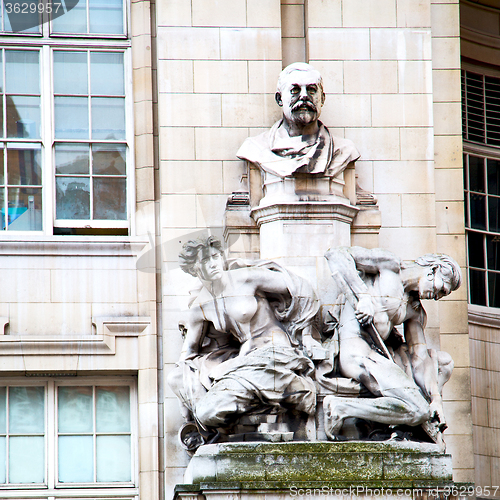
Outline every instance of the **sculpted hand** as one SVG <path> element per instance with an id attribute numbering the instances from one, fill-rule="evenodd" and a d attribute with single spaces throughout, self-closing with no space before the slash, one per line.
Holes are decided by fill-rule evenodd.
<path id="1" fill-rule="evenodd" d="M 305 336 L 302 340 L 303 347 L 306 354 L 310 359 L 315 359 L 318 353 L 325 353 L 326 351 L 322 344 L 310 336 Z"/>
<path id="2" fill-rule="evenodd" d="M 320 359 L 324 359 L 321 354 L 325 355 L 326 351 L 322 344 L 312 337 L 311 327 L 306 327 L 302 333 L 302 345 L 305 353 L 309 358 L 314 359 L 320 354 Z"/>
<path id="3" fill-rule="evenodd" d="M 363 325 L 370 323 L 373 319 L 374 314 L 375 312 L 372 300 L 370 295 L 366 294 L 360 296 L 357 306 L 356 310 L 355 315 L 359 322 Z"/>
<path id="4" fill-rule="evenodd" d="M 441 397 L 436 397 L 431 401 L 430 408 L 431 415 L 430 420 L 435 422 L 435 424 L 442 433 L 447 427 L 446 419 L 445 419 L 443 407 Z"/>

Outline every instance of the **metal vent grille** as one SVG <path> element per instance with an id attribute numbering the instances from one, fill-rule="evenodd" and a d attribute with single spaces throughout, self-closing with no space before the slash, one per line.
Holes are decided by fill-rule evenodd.
<path id="1" fill-rule="evenodd" d="M 468 141 L 495 146 L 500 146 L 500 78 L 492 77 L 467 71 L 462 71 L 462 108 L 463 130 L 464 139 Z"/>

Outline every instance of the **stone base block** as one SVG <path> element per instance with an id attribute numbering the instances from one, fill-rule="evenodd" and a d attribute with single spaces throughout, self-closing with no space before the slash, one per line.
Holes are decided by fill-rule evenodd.
<path id="1" fill-rule="evenodd" d="M 185 475 L 185 484 L 176 486 L 175 498 L 209 498 L 283 499 L 293 497 L 326 497 L 330 499 L 357 500 L 370 497 L 387 498 L 429 499 L 442 497 L 443 493 L 452 498 L 457 487 L 452 480 L 451 456 L 439 452 L 437 446 L 433 444 L 406 442 L 351 442 L 225 443 L 201 446 L 192 458 Z"/>
<path id="2" fill-rule="evenodd" d="M 399 481 L 407 482 L 424 481 L 436 482 L 452 480 L 451 456 L 439 452 L 435 444 L 404 442 L 376 442 L 350 441 L 348 442 L 226 443 L 207 445 L 200 447 L 189 464 L 185 477 L 185 483 L 238 482 L 243 483 L 254 482 L 323 482 L 343 484 L 347 482 L 388 483 Z"/>

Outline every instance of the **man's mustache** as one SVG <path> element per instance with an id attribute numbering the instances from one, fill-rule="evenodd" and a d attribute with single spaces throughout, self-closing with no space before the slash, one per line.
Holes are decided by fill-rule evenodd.
<path id="1" fill-rule="evenodd" d="M 292 108 L 292 112 L 297 111 L 299 108 L 304 107 L 314 112 L 318 111 L 316 107 L 311 101 L 307 100 L 299 100 Z"/>

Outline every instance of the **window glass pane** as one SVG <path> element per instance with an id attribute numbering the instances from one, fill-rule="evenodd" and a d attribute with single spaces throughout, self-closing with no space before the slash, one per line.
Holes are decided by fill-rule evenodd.
<path id="1" fill-rule="evenodd" d="M 477 229 L 486 230 L 486 196 L 472 193 L 470 195 L 470 206 L 471 224 L 471 228 Z"/>
<path id="2" fill-rule="evenodd" d="M 6 96 L 7 118 L 7 136 L 15 138 L 40 138 L 40 133 L 41 114 L 40 109 L 40 97 L 16 96 Z"/>
<path id="3" fill-rule="evenodd" d="M 488 194 L 500 195 L 500 161 L 491 159 L 487 159 L 488 184 Z"/>
<path id="4" fill-rule="evenodd" d="M 90 24 L 90 33 L 117 34 L 123 34 L 123 0 L 89 0 Z"/>
<path id="5" fill-rule="evenodd" d="M 465 227 L 469 228 L 470 227 L 469 214 L 469 204 L 468 199 L 470 195 L 466 192 L 464 196 L 464 202 L 465 222 Z"/>
<path id="6" fill-rule="evenodd" d="M 41 185 L 41 151 L 38 149 L 8 149 L 7 166 L 7 176 L 8 184 L 13 185 Z"/>
<path id="7" fill-rule="evenodd" d="M 9 483 L 44 483 L 44 457 L 45 449 L 43 436 L 19 436 L 17 437 L 10 437 L 9 442 Z"/>
<path id="8" fill-rule="evenodd" d="M 485 268 L 484 251 L 484 244 L 483 242 L 484 238 L 483 234 L 470 231 L 467 232 L 468 248 L 468 265 L 472 267 L 482 268 L 483 269 Z"/>
<path id="9" fill-rule="evenodd" d="M 486 237 L 487 245 L 487 249 L 488 269 L 493 270 L 500 270 L 500 236 L 487 235 Z"/>
<path id="10" fill-rule="evenodd" d="M 23 231 L 38 230 L 42 230 L 42 192 L 41 188 L 10 188 L 8 191 L 8 209 L 9 229 Z"/>
<path id="11" fill-rule="evenodd" d="M 94 175 L 126 175 L 126 149 L 125 145 L 99 144 L 95 144 L 92 146 L 93 166 L 93 171 Z"/>
<path id="12" fill-rule="evenodd" d="M 7 223 L 5 215 L 5 204 L 4 206 L 5 198 L 5 190 L 4 188 L 0 188 L 0 218 L 1 230 L 5 230 L 6 228 L 6 223 Z"/>
<path id="13" fill-rule="evenodd" d="M 2 484 L 6 483 L 6 437 L 0 437 L 0 484 Z"/>
<path id="14" fill-rule="evenodd" d="M 54 33 L 87 33 L 86 0 L 63 0 L 65 4 L 67 12 L 63 15 L 52 20 L 51 25 L 51 31 Z"/>
<path id="15" fill-rule="evenodd" d="M 59 432 L 69 433 L 88 432 L 93 432 L 93 406 L 92 387 L 58 387 L 58 428 Z"/>
<path id="16" fill-rule="evenodd" d="M 126 220 L 127 216 L 126 203 L 126 180 L 122 178 L 94 178 L 93 183 L 94 209 L 93 211 L 94 219 L 115 220 Z"/>
<path id="17" fill-rule="evenodd" d="M 86 177 L 56 177 L 56 219 L 90 219 L 90 178 Z"/>
<path id="18" fill-rule="evenodd" d="M 87 52 L 65 51 L 54 51 L 54 92 L 57 94 L 88 94 L 87 61 Z"/>
<path id="19" fill-rule="evenodd" d="M 96 388 L 96 428 L 97 432 L 130 432 L 130 399 L 128 386 L 122 387 L 100 387 Z"/>
<path id="20" fill-rule="evenodd" d="M 92 95 L 100 94 L 101 95 L 124 95 L 124 81 L 123 58 L 123 53 L 95 52 L 91 52 L 91 91 Z"/>
<path id="21" fill-rule="evenodd" d="M 85 144 L 76 144 L 66 143 L 64 144 L 57 144 L 55 147 L 55 164 L 56 174 L 89 174 L 89 146 Z"/>
<path id="22" fill-rule="evenodd" d="M 39 51 L 27 51 L 5 50 L 6 93 L 17 94 L 39 94 Z"/>
<path id="23" fill-rule="evenodd" d="M 0 387 L 0 434 L 5 434 L 6 432 L 6 387 Z"/>
<path id="24" fill-rule="evenodd" d="M 59 436 L 58 443 L 58 460 L 59 474 L 58 478 L 59 482 L 94 482 L 94 471 L 93 436 Z"/>
<path id="25" fill-rule="evenodd" d="M 463 167 L 464 183 L 464 189 L 468 190 L 468 167 L 467 163 L 468 155 L 464 154 L 463 155 L 463 163 L 464 169 Z"/>
<path id="26" fill-rule="evenodd" d="M 4 21 L 4 30 L 8 32 L 37 33 L 41 33 L 40 19 L 38 11 L 32 12 L 30 11 L 36 7 L 30 7 L 34 4 L 37 7 L 38 1 L 36 0 L 27 0 L 22 2 L 29 4 L 23 13 L 16 14 L 14 11 L 8 14 L 5 7 L 7 2 L 5 0 L 3 13 Z M 17 5 L 21 6 L 21 2 Z M 16 2 L 11 2 L 15 5 Z"/>
<path id="27" fill-rule="evenodd" d="M 3 97 L 0 93 L 0 135 L 1 137 L 5 137 L 4 124 L 3 116 L 3 112 L 4 104 Z M 1 68 L 1 63 L 0 65 L 0 70 Z M 0 91 L 1 93 L 1 88 Z"/>
<path id="28" fill-rule="evenodd" d="M 469 182 L 470 190 L 485 193 L 484 178 L 484 159 L 480 157 L 469 155 Z"/>
<path id="29" fill-rule="evenodd" d="M 131 481 L 131 455 L 130 436 L 120 435 L 118 436 L 97 436 L 96 440 L 97 452 L 97 482 L 104 482 Z"/>
<path id="30" fill-rule="evenodd" d="M 54 97 L 55 115 L 55 134 L 57 138 L 66 138 L 71 139 L 76 138 L 87 139 L 89 135 L 88 101 L 88 97 Z"/>
<path id="31" fill-rule="evenodd" d="M 472 304 L 482 305 L 486 306 L 486 296 L 485 275 L 485 271 L 478 271 L 470 269 L 469 272 L 470 299 Z"/>
<path id="32" fill-rule="evenodd" d="M 488 215 L 489 231 L 496 232 L 500 232 L 500 212 L 499 214 L 500 206 L 500 198 L 488 196 L 488 211 L 489 211 Z"/>
<path id="33" fill-rule="evenodd" d="M 9 387 L 9 431 L 12 433 L 44 433 L 44 387 Z"/>
<path id="34" fill-rule="evenodd" d="M 124 98 L 110 98 L 92 97 L 92 139 L 116 140 L 125 139 L 125 102 Z"/>
<path id="35" fill-rule="evenodd" d="M 500 307 L 500 273 L 488 272 L 488 280 L 489 302 L 489 307 Z"/>

